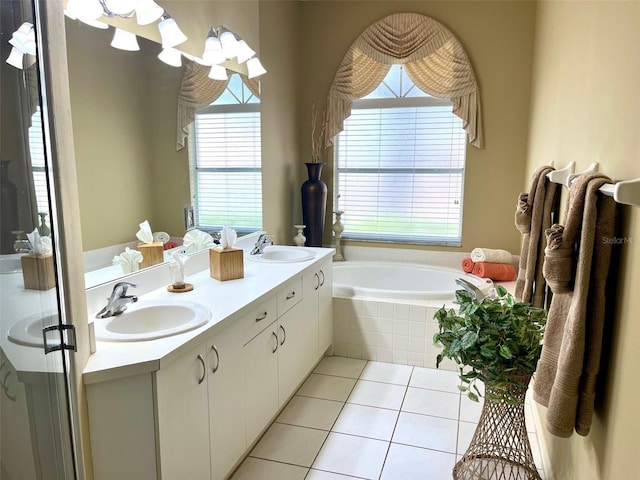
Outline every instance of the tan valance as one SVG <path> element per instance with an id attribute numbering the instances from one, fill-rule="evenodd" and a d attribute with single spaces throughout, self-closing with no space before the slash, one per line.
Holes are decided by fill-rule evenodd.
<path id="1" fill-rule="evenodd" d="M 451 99 L 453 106 L 453 113 L 461 118 L 470 143 L 480 149 L 483 145 L 483 135 L 480 96 L 473 69 L 462 45 L 445 26 L 430 18 L 416 13 L 401 13 L 388 16 L 369 26 L 350 47 L 338 69 L 327 99 L 327 146 L 331 145 L 334 136 L 343 130 L 343 122 L 350 115 L 352 101 L 367 95 L 375 89 L 386 75 L 393 64 L 403 63 L 411 80 L 422 90 L 435 97 Z"/>
<path id="2" fill-rule="evenodd" d="M 213 102 L 223 93 L 230 80 L 214 80 L 208 77 L 210 68 L 189 60 L 185 60 L 186 65 L 178 97 L 177 126 L 177 151 L 185 147 L 189 129 L 189 125 L 194 121 L 196 109 L 209 105 Z M 259 98 L 259 79 L 249 79 L 245 76 L 241 75 L 243 82 L 255 96 Z"/>

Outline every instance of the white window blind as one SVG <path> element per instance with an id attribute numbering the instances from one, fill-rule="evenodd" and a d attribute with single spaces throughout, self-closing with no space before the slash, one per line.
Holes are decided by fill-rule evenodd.
<path id="1" fill-rule="evenodd" d="M 237 82 L 230 81 L 230 87 L 213 105 L 197 110 L 192 139 L 191 151 L 195 153 L 192 159 L 192 191 L 196 225 L 203 229 L 218 229 L 224 226 L 230 226 L 240 233 L 262 229 L 261 135 L 260 122 L 260 106 L 256 98 L 243 91 L 237 95 L 233 94 L 234 89 L 242 89 L 244 86 L 238 76 L 239 87 Z M 236 102 L 229 105 L 225 102 Z"/>
<path id="2" fill-rule="evenodd" d="M 421 97 L 416 97 L 416 90 L 413 86 L 404 90 L 411 93 L 405 97 L 362 99 L 353 103 L 351 116 L 345 121 L 344 130 L 337 137 L 335 156 L 336 160 L 334 193 L 336 209 L 345 211 L 343 221 L 345 228 L 343 238 L 358 239 L 370 241 L 459 245 L 461 240 L 462 203 L 466 139 L 461 120 L 451 113 L 451 105 L 448 101 L 427 96 L 423 91 Z"/>
<path id="3" fill-rule="evenodd" d="M 43 137 L 42 118 L 39 105 L 36 111 L 31 118 L 31 125 L 28 130 L 29 144 L 35 192 L 38 212 L 44 212 L 49 213 L 48 191 L 46 182 L 44 140 Z"/>

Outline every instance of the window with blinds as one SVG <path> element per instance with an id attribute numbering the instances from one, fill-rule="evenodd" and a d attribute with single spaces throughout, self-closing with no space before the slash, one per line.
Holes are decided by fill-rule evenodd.
<path id="1" fill-rule="evenodd" d="M 46 178 L 45 165 L 45 156 L 43 134 L 42 117 L 39 105 L 36 111 L 31 118 L 31 125 L 28 130 L 29 147 L 36 200 L 38 212 L 44 212 L 49 213 L 48 191 Z"/>
<path id="2" fill-rule="evenodd" d="M 191 186 L 196 226 L 204 230 L 218 230 L 225 226 L 233 228 L 240 234 L 262 229 L 261 135 L 259 99 L 249 91 L 238 74 L 233 74 L 225 92 L 209 106 L 197 110 L 190 141 L 191 173 Z"/>
<path id="3" fill-rule="evenodd" d="M 335 144 L 334 204 L 337 209 L 345 211 L 343 221 L 345 229 L 342 238 L 371 241 L 455 245 L 461 245 L 463 184 L 466 144 L 466 136 L 460 119 L 452 113 L 451 101 L 432 97 L 421 91 L 411 82 L 401 65 L 394 65 L 379 87 L 367 97 L 353 102 L 351 116 L 345 121 L 344 129 L 337 137 Z"/>

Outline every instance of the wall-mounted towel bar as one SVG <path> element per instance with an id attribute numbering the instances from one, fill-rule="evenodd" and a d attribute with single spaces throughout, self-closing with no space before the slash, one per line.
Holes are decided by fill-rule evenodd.
<path id="1" fill-rule="evenodd" d="M 640 207 L 640 178 L 632 180 L 624 181 L 620 181 L 614 184 L 609 184 L 603 185 L 599 191 L 605 195 L 612 196 L 616 202 L 623 204 Z M 572 181 L 584 173 L 589 172 L 598 171 L 598 162 L 593 163 L 583 172 L 575 174 L 575 162 L 571 161 L 568 165 L 561 169 L 553 171 L 547 174 L 547 178 L 552 182 L 561 184 L 569 187 Z"/>

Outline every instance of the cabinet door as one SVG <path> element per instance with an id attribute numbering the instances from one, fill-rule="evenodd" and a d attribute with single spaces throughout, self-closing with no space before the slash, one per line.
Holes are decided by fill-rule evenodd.
<path id="1" fill-rule="evenodd" d="M 167 480 L 186 478 L 197 480 L 210 478 L 209 426 L 208 415 L 208 402 L 206 362 L 206 351 L 204 345 L 199 345 L 156 373 L 157 411 L 157 430 L 160 466 L 160 478 Z"/>
<path id="2" fill-rule="evenodd" d="M 244 415 L 244 372 L 242 354 L 242 335 L 241 329 L 231 325 L 210 339 L 207 345 L 207 356 L 211 458 L 211 479 L 216 480 L 225 478 L 235 464 L 246 450 L 246 439 Z"/>
<path id="3" fill-rule="evenodd" d="M 277 350 L 279 345 L 277 333 L 277 321 L 273 321 L 271 325 L 246 344 L 243 349 L 244 381 L 245 386 L 244 397 L 245 414 L 246 422 L 247 444 L 252 443 L 278 410 L 278 384 L 277 380 L 278 370 Z"/>
<path id="4" fill-rule="evenodd" d="M 304 314 L 303 304 L 299 303 L 279 318 L 278 335 L 279 344 L 278 357 L 278 378 L 279 406 L 283 405 L 313 367 L 318 357 L 317 347 L 318 343 L 317 336 L 318 328 L 316 318 L 307 318 Z"/>
<path id="5" fill-rule="evenodd" d="M 318 351 L 319 355 L 323 355 L 332 344 L 333 336 L 333 298 L 332 263 L 332 259 L 330 258 L 323 262 L 318 272 L 320 281 L 318 291 L 318 324 L 319 328 L 318 343 L 319 344 Z"/>

